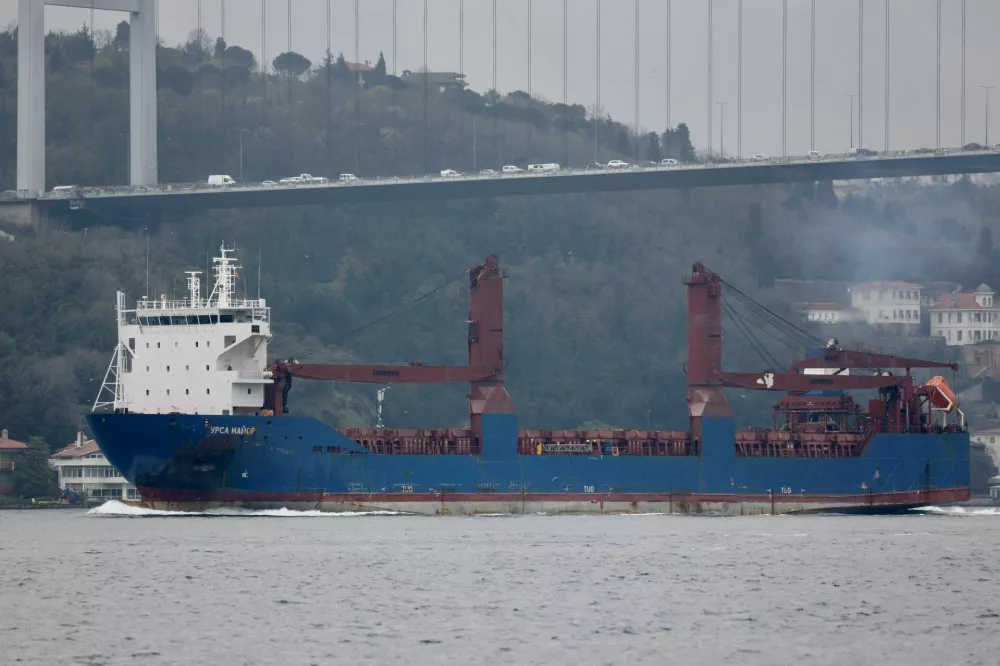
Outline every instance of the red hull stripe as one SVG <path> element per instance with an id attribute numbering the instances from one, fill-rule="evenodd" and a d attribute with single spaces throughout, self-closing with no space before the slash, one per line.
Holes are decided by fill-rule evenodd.
<path id="1" fill-rule="evenodd" d="M 606 494 L 594 493 L 349 493 L 299 492 L 254 492 L 226 489 L 210 492 L 190 490 L 167 490 L 139 487 L 142 497 L 148 502 L 189 503 L 329 503 L 362 504 L 422 502 L 553 502 L 658 503 L 683 502 L 724 503 L 824 504 L 841 504 L 854 506 L 897 505 L 914 505 L 963 501 L 970 498 L 970 488 L 937 489 L 926 491 L 916 491 L 852 494 L 692 494 L 638 493 Z"/>

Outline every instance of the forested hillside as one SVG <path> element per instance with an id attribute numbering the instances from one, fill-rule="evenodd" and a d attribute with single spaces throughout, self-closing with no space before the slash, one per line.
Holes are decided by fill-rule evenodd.
<path id="1" fill-rule="evenodd" d="M 776 278 L 949 280 L 1000 285 L 992 238 L 1000 196 L 964 183 L 947 188 L 885 187 L 879 193 L 839 200 L 827 184 L 784 186 L 224 212 L 137 226 L 67 224 L 42 230 L 3 226 L 14 240 L 0 240 L 0 423 L 19 439 L 41 434 L 54 446 L 69 441 L 96 394 L 114 346 L 114 293 L 122 287 L 132 300 L 146 293 L 145 264 L 149 246 L 151 296 L 181 294 L 184 270 L 201 269 L 222 241 L 239 248 L 246 290 L 268 298 L 275 321 L 274 358 L 325 345 L 311 360 L 465 363 L 467 302 L 463 280 L 376 326 L 345 338 L 347 333 L 458 277 L 488 254 L 497 254 L 510 275 L 506 292 L 508 383 L 524 427 L 565 428 L 596 420 L 621 427 L 686 428 L 684 272 L 698 259 L 780 314 L 795 316 L 770 288 Z M 640 133 L 607 119 L 596 122 L 584 107 L 551 104 L 517 93 L 427 90 L 386 74 L 381 62 L 360 87 L 342 57 L 315 64 L 286 53 L 274 60 L 275 73 L 261 76 L 250 52 L 196 34 L 186 45 L 159 48 L 161 180 L 191 183 L 216 172 L 239 176 L 239 129 L 244 131 L 244 179 L 252 181 L 301 173 L 369 176 L 472 169 L 472 119 L 476 117 L 477 168 L 540 160 L 580 165 L 593 161 L 597 126 L 602 158 L 695 159 L 686 128 Z M 48 36 L 48 185 L 125 183 L 127 136 L 127 26 L 113 36 L 52 35 Z M 386 398 L 387 422 L 398 427 L 462 425 L 467 419 L 466 387 L 393 387 Z M 374 388 L 296 383 L 290 407 L 340 426 L 373 424 Z M 0 33 L 0 190 L 14 188 L 16 34 Z M 742 423 L 769 423 L 771 395 L 734 393 L 731 398 Z M 726 340 L 727 367 L 754 370 L 765 363 L 732 326 Z M 803 350 L 761 337 L 781 363 Z M 918 351 L 944 359 L 949 350 L 927 342 Z M 866 339 L 865 343 L 912 352 L 898 341 Z"/>

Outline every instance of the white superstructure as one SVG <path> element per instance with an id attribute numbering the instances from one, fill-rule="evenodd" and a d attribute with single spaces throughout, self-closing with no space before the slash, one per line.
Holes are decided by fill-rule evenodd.
<path id="1" fill-rule="evenodd" d="M 208 297 L 202 298 L 199 271 L 187 272 L 188 297 L 182 300 L 168 300 L 164 294 L 159 300 L 141 299 L 134 309 L 125 309 L 125 295 L 119 291 L 117 297 L 118 343 L 94 409 L 111 407 L 133 413 L 232 414 L 257 414 L 264 404 L 264 387 L 271 383 L 271 373 L 267 371 L 267 346 L 271 336 L 270 311 L 263 299 L 252 300 L 237 297 L 238 265 L 224 245 L 214 260 L 214 285 Z"/>

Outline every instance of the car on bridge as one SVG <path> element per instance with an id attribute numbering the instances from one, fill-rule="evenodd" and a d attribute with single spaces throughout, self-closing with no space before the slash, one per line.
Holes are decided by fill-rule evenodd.
<path id="1" fill-rule="evenodd" d="M 675 159 L 671 158 L 665 158 L 660 161 L 660 165 L 666 167 L 675 167 L 680 165 L 679 161 Z"/>
<path id="2" fill-rule="evenodd" d="M 502 168 L 502 173 L 506 174 L 519 173 L 523 173 L 523 169 L 520 168 L 514 165 L 503 165 Z"/>
<path id="3" fill-rule="evenodd" d="M 496 171 L 492 169 L 484 169 L 479 172 L 480 177 L 481 176 L 485 176 L 490 177 L 498 175 L 497 171 Z"/>
<path id="4" fill-rule="evenodd" d="M 616 160 L 610 160 L 607 165 L 607 169 L 618 169 L 629 168 L 630 164 L 622 160 Z"/>
<path id="5" fill-rule="evenodd" d="M 878 155 L 876 151 L 869 149 L 860 147 L 855 150 L 855 155 L 858 157 L 874 157 Z"/>
<path id="6" fill-rule="evenodd" d="M 440 172 L 440 177 L 445 178 L 455 178 L 463 176 L 458 172 L 454 170 L 450 169 L 445 169 Z"/>
<path id="7" fill-rule="evenodd" d="M 825 154 L 815 150 L 810 150 L 807 154 L 807 159 L 814 160 L 821 159 L 827 156 Z"/>
<path id="8" fill-rule="evenodd" d="M 757 162 L 768 162 L 769 160 L 768 156 L 761 154 L 754 154 L 750 161 Z"/>

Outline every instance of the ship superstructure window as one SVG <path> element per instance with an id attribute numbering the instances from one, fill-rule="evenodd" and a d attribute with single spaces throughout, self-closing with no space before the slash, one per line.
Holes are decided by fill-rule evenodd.
<path id="1" fill-rule="evenodd" d="M 150 392 L 149 392 L 148 388 L 145 392 L 147 396 L 148 396 Z"/>
<path id="2" fill-rule="evenodd" d="M 189 389 L 185 389 L 185 395 L 189 395 Z"/>
<path id="3" fill-rule="evenodd" d="M 170 370 L 170 366 L 166 366 L 166 371 L 169 372 Z"/>
<path id="4" fill-rule="evenodd" d="M 129 338 L 128 345 L 129 349 L 133 351 L 135 350 L 135 338 Z"/>
<path id="5" fill-rule="evenodd" d="M 227 347 L 232 346 L 236 341 L 236 335 L 228 335 L 224 337 L 224 346 Z"/>
<path id="6" fill-rule="evenodd" d="M 195 345 L 197 349 L 199 346 L 199 342 L 197 341 L 195 341 Z"/>

